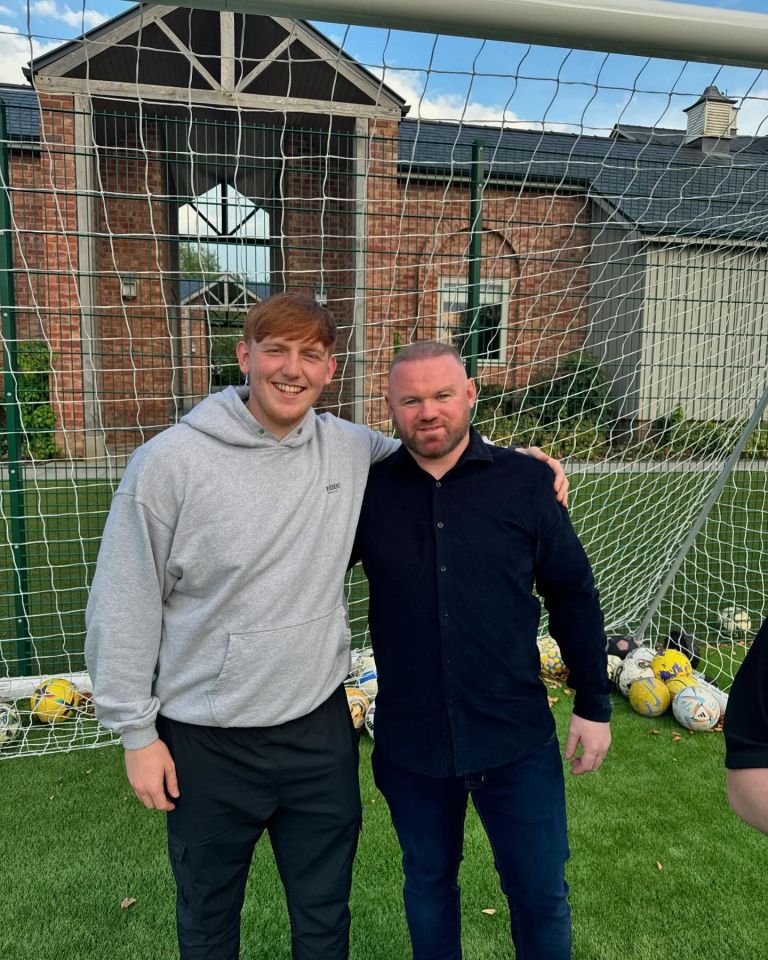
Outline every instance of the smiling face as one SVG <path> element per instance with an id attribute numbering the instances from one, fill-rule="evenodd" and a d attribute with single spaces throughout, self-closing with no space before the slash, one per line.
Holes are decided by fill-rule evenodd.
<path id="1" fill-rule="evenodd" d="M 237 356 L 241 372 L 249 377 L 250 391 L 247 407 L 256 419 L 268 430 L 281 439 L 297 426 L 320 395 L 323 389 L 332 379 L 337 364 L 330 349 L 319 342 L 310 342 L 276 336 L 268 336 L 261 340 L 248 343 L 241 340 L 237 347 Z"/>
<path id="2" fill-rule="evenodd" d="M 431 472 L 438 468 L 449 469 L 457 460 L 467 444 L 471 410 L 476 397 L 474 382 L 467 379 L 462 363 L 450 354 L 421 359 L 407 360 L 397 364 L 391 369 L 387 401 L 390 413 L 404 444 L 423 468 Z"/>

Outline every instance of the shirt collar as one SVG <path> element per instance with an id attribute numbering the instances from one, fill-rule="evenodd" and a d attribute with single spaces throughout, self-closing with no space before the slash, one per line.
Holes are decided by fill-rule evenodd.
<path id="1" fill-rule="evenodd" d="M 486 443 L 474 427 L 470 425 L 469 436 L 469 442 L 456 464 L 450 469 L 455 469 L 466 461 L 492 461 L 491 444 Z M 421 471 L 421 468 L 402 442 L 400 447 L 392 454 L 390 460 L 393 464 L 406 467 L 411 466 Z"/>

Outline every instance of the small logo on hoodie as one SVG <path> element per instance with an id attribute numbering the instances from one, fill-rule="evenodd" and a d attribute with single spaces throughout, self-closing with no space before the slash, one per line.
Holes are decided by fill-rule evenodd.
<path id="1" fill-rule="evenodd" d="M 326 485 L 326 490 L 328 494 L 335 493 L 339 491 L 341 487 L 341 483 L 337 482 Z"/>

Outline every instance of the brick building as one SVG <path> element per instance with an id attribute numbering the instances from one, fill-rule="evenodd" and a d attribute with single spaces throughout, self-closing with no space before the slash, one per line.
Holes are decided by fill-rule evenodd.
<path id="1" fill-rule="evenodd" d="M 128 12 L 31 63 L 30 87 L 0 87 L 7 109 L 17 338 L 47 341 L 51 351 L 50 391 L 60 452 L 73 457 L 120 455 L 169 424 L 219 383 L 221 362 L 212 352 L 219 331 L 235 330 L 245 304 L 271 290 L 298 289 L 327 301 L 341 326 L 339 375 L 322 399 L 329 410 L 376 425 L 386 420 L 381 398 L 385 369 L 396 347 L 414 338 L 447 337 L 466 345 L 472 293 L 479 301 L 474 341 L 480 383 L 516 390 L 555 374 L 560 359 L 589 347 L 609 369 L 622 416 L 648 418 L 652 403 L 674 404 L 674 393 L 642 373 L 656 363 L 648 294 L 636 280 L 664 250 L 659 276 L 671 276 L 696 244 L 763 244 L 760 210 L 712 213 L 712 188 L 751 164 L 762 171 L 763 147 L 742 145 L 726 166 L 709 163 L 726 134 L 683 141 L 683 131 L 652 132 L 617 128 L 610 139 L 410 120 L 404 100 L 306 23 L 285 19 L 160 6 Z M 221 276 L 243 293 L 189 301 L 189 278 L 209 291 Z M 474 164 L 482 213 L 472 229 L 472 148 L 476 141 L 486 148 L 484 165 Z M 638 167 L 656 204 L 630 209 Z M 707 210 L 680 205 L 696 170 L 691 196 L 710 195 Z M 758 364 L 767 350 L 757 312 L 753 322 Z M 477 282 L 470 287 L 471 262 L 479 262 Z"/>

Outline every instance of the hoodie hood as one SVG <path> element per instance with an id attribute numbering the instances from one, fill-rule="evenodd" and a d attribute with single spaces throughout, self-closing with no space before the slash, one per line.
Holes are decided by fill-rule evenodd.
<path id="1" fill-rule="evenodd" d="M 246 406 L 250 391 L 249 387 L 235 387 L 229 386 L 219 393 L 209 395 L 182 418 L 181 422 L 194 429 L 229 445 L 256 448 L 263 448 L 279 446 L 296 447 L 307 442 L 314 435 L 316 415 L 313 409 L 309 410 L 301 422 L 281 440 L 261 425 Z"/>

